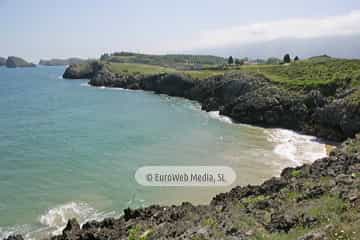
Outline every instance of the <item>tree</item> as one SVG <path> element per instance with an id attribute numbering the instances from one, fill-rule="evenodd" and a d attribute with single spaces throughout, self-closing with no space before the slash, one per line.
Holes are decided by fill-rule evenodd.
<path id="1" fill-rule="evenodd" d="M 228 59 L 228 64 L 231 65 L 234 63 L 233 57 L 231 55 Z"/>
<path id="2" fill-rule="evenodd" d="M 105 53 L 101 55 L 100 59 L 101 61 L 105 61 L 109 59 L 110 57 L 111 56 L 107 53 Z"/>
<path id="3" fill-rule="evenodd" d="M 239 59 L 235 59 L 235 64 L 238 65 L 243 65 L 244 63 L 244 61 Z"/>
<path id="4" fill-rule="evenodd" d="M 284 63 L 290 63 L 291 61 L 290 55 L 289 54 L 285 54 L 283 60 Z"/>
<path id="5" fill-rule="evenodd" d="M 266 64 L 275 64 L 273 65 L 277 64 L 280 64 L 281 63 L 281 59 L 273 57 L 271 57 L 266 60 Z"/>
<path id="6" fill-rule="evenodd" d="M 294 59 L 294 61 L 298 61 L 299 59 L 299 57 L 297 55 Z"/>

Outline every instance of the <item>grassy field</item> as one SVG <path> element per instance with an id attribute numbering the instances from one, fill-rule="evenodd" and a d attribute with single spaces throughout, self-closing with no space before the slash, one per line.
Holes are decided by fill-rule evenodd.
<path id="1" fill-rule="evenodd" d="M 173 67 L 178 69 L 186 67 L 190 68 L 189 67 L 197 65 L 206 66 L 226 64 L 226 59 L 221 57 L 208 55 L 193 55 L 177 54 L 157 55 L 143 54 L 133 53 L 122 52 L 118 53 L 114 53 L 110 55 L 104 55 L 101 60 L 112 62 L 123 63 L 132 63 L 143 64 L 156 65 L 166 67 Z"/>
<path id="2" fill-rule="evenodd" d="M 128 63 L 118 63 L 110 62 L 107 66 L 111 72 L 120 74 L 135 75 L 141 74 L 144 75 L 149 75 L 163 73 L 181 73 L 189 76 L 195 79 L 204 79 L 211 76 L 220 75 L 224 73 L 224 71 L 216 70 L 186 70 L 188 71 L 182 70 L 184 71 L 173 69 L 175 68 L 164 67 L 153 65 L 142 64 Z"/>
<path id="3" fill-rule="evenodd" d="M 174 68 L 154 65 L 131 63 L 122 63 L 108 62 L 109 69 L 113 72 L 124 74 L 142 74 L 146 75 L 162 73 L 182 73 L 196 79 L 203 79 L 217 75 L 222 75 L 227 72 L 236 72 L 238 71 L 253 74 L 261 74 L 268 78 L 272 81 L 281 85 L 293 88 L 317 88 L 331 84 L 342 85 L 346 84 L 354 86 L 360 86 L 360 60 L 353 60 L 337 59 L 325 57 L 317 57 L 288 64 L 278 65 L 268 65 L 264 64 L 254 65 L 248 65 L 228 67 L 225 69 L 220 68 L 217 70 L 216 68 L 203 70 L 178 70 Z"/>
<path id="4" fill-rule="evenodd" d="M 353 60 L 337 59 L 320 57 L 300 61 L 286 65 L 246 65 L 241 67 L 242 71 L 261 74 L 273 81 L 288 86 L 294 86 L 314 88 L 333 83 L 337 83 L 341 84 L 345 82 L 356 86 L 360 85 L 360 60 Z"/>
<path id="5" fill-rule="evenodd" d="M 159 66 L 142 64 L 124 63 L 109 63 L 108 66 L 109 70 L 114 73 L 124 74 L 133 75 L 141 74 L 146 75 L 174 72 L 176 71 L 175 69 L 163 67 Z"/>

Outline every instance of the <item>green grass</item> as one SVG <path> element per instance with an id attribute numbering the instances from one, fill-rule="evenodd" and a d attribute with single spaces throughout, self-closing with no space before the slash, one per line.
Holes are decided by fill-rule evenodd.
<path id="1" fill-rule="evenodd" d="M 131 228 L 129 231 L 129 233 L 128 240 L 147 240 L 151 239 L 151 235 L 153 235 L 153 230 L 151 229 L 149 229 L 143 232 L 140 226 L 139 225 L 135 225 L 137 226 Z"/>
<path id="2" fill-rule="evenodd" d="M 327 223 L 336 223 L 341 222 L 340 216 L 346 209 L 348 207 L 346 203 L 341 199 L 337 196 L 325 195 L 319 199 L 315 202 L 314 206 L 308 209 L 308 214 L 313 217 L 317 218 L 320 222 Z"/>
<path id="3" fill-rule="evenodd" d="M 302 176 L 302 171 L 300 170 L 294 170 L 291 172 L 291 176 L 297 178 L 298 178 Z"/>
<path id="4" fill-rule="evenodd" d="M 133 63 L 108 62 L 108 66 L 111 71 L 115 73 L 128 74 L 141 74 L 145 75 L 163 73 L 169 73 L 173 72 L 185 74 L 195 79 L 204 79 L 212 76 L 221 75 L 227 72 L 236 72 L 238 71 L 253 74 L 259 74 L 264 76 L 276 83 L 288 87 L 297 89 L 300 88 L 313 89 L 321 87 L 344 86 L 344 85 L 355 86 L 360 86 L 360 60 L 356 60 L 336 59 L 324 57 L 318 57 L 292 63 L 287 65 L 270 65 L 266 64 L 248 65 L 229 67 L 222 69 L 211 68 L 202 70 L 179 70 L 175 68 L 156 65 Z M 355 102 L 360 102 L 360 93 L 353 96 Z M 133 56 L 124 56 L 121 58 L 129 58 L 133 58 Z"/>
<path id="5" fill-rule="evenodd" d="M 110 62 L 125 63 L 130 63 L 145 64 L 162 66 L 167 67 L 175 67 L 192 66 L 201 65 L 202 67 L 218 65 L 225 64 L 227 60 L 221 57 L 208 55 L 193 55 L 175 54 L 159 55 L 143 54 L 124 52 L 119 53 L 114 53 L 110 55 L 104 56 L 103 55 L 102 59 Z"/>
<path id="6" fill-rule="evenodd" d="M 204 79 L 212 76 L 224 74 L 224 71 L 214 70 L 182 70 L 184 71 L 173 69 L 175 68 L 164 67 L 153 65 L 144 64 L 128 63 L 108 63 L 107 66 L 110 71 L 117 74 L 134 75 L 142 74 L 143 75 L 149 75 L 163 73 L 181 73 L 189 76 L 195 79 Z"/>
<path id="7" fill-rule="evenodd" d="M 190 71 L 178 71 L 195 79 L 199 79 L 200 80 L 205 79 L 209 77 L 222 75 L 226 72 L 225 71 L 217 70 L 196 70 L 198 71 L 192 70 L 188 70 Z"/>
<path id="8" fill-rule="evenodd" d="M 242 71 L 261 74 L 273 81 L 288 86 L 293 86 L 314 88 L 333 83 L 338 84 L 350 83 L 355 86 L 360 85 L 360 60 L 350 60 L 326 58 L 313 58 L 311 59 L 305 60 L 285 65 L 246 65 L 241 67 Z"/>
<path id="9" fill-rule="evenodd" d="M 121 74 L 135 75 L 139 74 L 148 75 L 163 73 L 174 72 L 177 70 L 171 68 L 167 68 L 159 66 L 142 64 L 122 63 L 110 63 L 109 62 L 108 67 L 111 72 Z"/>

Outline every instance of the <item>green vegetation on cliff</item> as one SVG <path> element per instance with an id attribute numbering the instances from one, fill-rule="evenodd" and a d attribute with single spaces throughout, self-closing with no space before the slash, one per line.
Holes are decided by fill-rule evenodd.
<path id="1" fill-rule="evenodd" d="M 170 67 L 183 70 L 200 69 L 213 65 L 217 65 L 226 64 L 226 59 L 217 56 L 205 55 L 192 55 L 178 54 L 158 55 L 140 54 L 136 53 L 122 52 L 118 52 L 120 53 L 106 54 L 102 55 L 100 60 L 105 61 L 111 62 L 126 63 L 134 63 L 143 64 L 156 65 L 166 67 Z"/>
<path id="2" fill-rule="evenodd" d="M 73 64 L 81 64 L 88 60 L 86 60 L 78 58 L 69 58 L 67 59 L 54 59 L 46 60 L 42 59 L 39 61 L 39 65 L 50 66 L 61 66 Z"/>
<path id="3" fill-rule="evenodd" d="M 317 57 L 295 62 L 290 64 L 278 65 L 253 65 L 243 66 L 241 70 L 249 72 L 261 74 L 273 81 L 290 87 L 300 87 L 315 88 L 330 84 L 340 84 L 338 85 L 349 84 L 355 86 L 360 84 L 360 60 L 335 59 L 327 57 Z"/>
<path id="4" fill-rule="evenodd" d="M 215 70 L 217 69 L 211 70 L 212 69 L 206 70 L 178 70 L 174 68 L 169 67 L 165 67 L 153 65 L 144 64 L 128 63 L 118 63 L 110 62 L 105 66 L 112 72 L 116 74 L 131 75 L 140 75 L 138 74 L 146 75 L 150 75 L 162 73 L 181 73 L 189 76 L 195 79 L 204 79 L 216 75 L 221 75 L 225 72 L 222 70 Z"/>

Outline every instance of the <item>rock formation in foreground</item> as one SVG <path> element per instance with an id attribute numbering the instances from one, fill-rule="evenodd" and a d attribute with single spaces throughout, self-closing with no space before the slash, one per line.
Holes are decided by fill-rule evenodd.
<path id="1" fill-rule="evenodd" d="M 21 58 L 13 56 L 9 56 L 6 62 L 6 66 L 9 68 L 24 67 L 36 67 L 36 65 L 32 63 L 30 63 Z"/>

